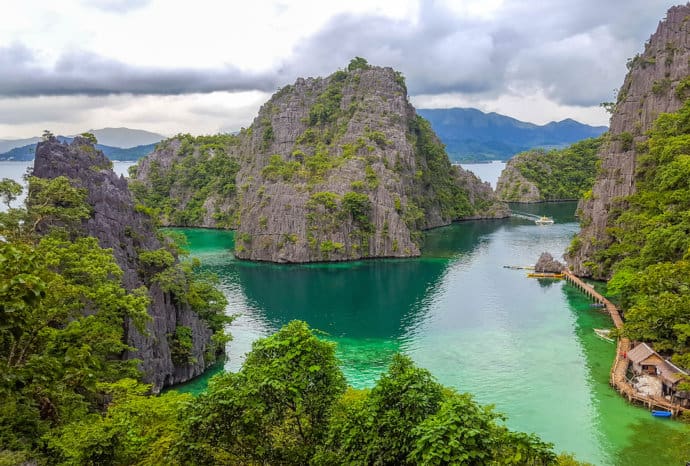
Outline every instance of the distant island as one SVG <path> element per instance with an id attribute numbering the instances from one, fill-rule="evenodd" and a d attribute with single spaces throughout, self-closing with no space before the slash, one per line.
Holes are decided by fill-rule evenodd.
<path id="1" fill-rule="evenodd" d="M 509 202 L 519 202 L 524 203 L 581 199 L 592 188 L 597 172 L 597 154 L 604 142 L 605 134 L 597 138 L 593 138 L 580 141 L 564 149 L 553 149 L 548 151 L 543 149 L 535 149 L 518 154 L 509 161 L 501 174 L 496 187 L 496 193 L 499 199 Z"/>
<path id="2" fill-rule="evenodd" d="M 589 126 L 570 119 L 550 123 L 542 126 L 522 121 L 496 113 L 485 113 L 473 108 L 451 108 L 449 109 L 418 109 L 417 113 L 429 121 L 433 130 L 446 146 L 446 150 L 451 161 L 468 163 L 485 162 L 496 160 L 506 161 L 518 153 L 533 149 L 562 149 L 580 140 L 599 136 L 608 129 L 604 126 Z M 147 131 L 127 128 L 104 128 L 97 130 L 89 130 L 99 141 L 97 148 L 112 160 L 135 161 L 152 152 L 158 142 L 165 140 L 165 136 Z M 33 160 L 37 143 L 41 137 L 12 140 L 0 140 L 0 160 L 26 161 Z M 72 140 L 71 136 L 57 138 L 68 143 Z"/>
<path id="3" fill-rule="evenodd" d="M 496 160 L 507 161 L 516 154 L 535 148 L 559 149 L 581 140 L 598 136 L 607 131 L 607 126 L 590 126 L 571 119 L 566 119 L 559 122 L 552 122 L 542 126 L 522 121 L 496 113 L 486 113 L 473 108 L 451 108 L 449 109 L 417 109 L 418 114 L 429 120 L 433 129 L 446 146 L 446 150 L 450 159 L 454 162 L 476 163 Z"/>
<path id="4" fill-rule="evenodd" d="M 110 160 L 127 161 L 135 161 L 152 152 L 158 142 L 167 138 L 162 135 L 148 131 L 121 127 L 123 128 L 105 128 L 87 131 L 94 135 L 100 143 L 96 145 L 97 149 L 102 151 Z M 0 160 L 13 161 L 29 161 L 35 158 L 37 144 L 41 138 L 35 136 L 34 138 L 11 140 L 0 140 Z M 75 136 L 58 136 L 57 139 L 62 142 L 71 143 Z"/>

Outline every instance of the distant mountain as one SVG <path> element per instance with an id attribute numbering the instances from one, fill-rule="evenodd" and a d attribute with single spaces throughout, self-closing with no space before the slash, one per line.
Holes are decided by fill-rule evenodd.
<path id="1" fill-rule="evenodd" d="M 94 130 L 87 131 L 95 135 L 99 143 L 106 146 L 121 148 L 133 148 L 137 146 L 143 146 L 158 143 L 168 137 L 152 132 L 141 130 L 121 127 L 119 128 L 105 128 Z"/>
<path id="2" fill-rule="evenodd" d="M 515 154 L 534 148 L 562 148 L 580 140 L 598 136 L 609 129 L 605 126 L 591 126 L 569 119 L 540 126 L 495 113 L 487 113 L 471 108 L 452 108 L 450 109 L 418 109 L 417 113 L 427 119 L 446 147 L 449 157 L 455 162 L 482 162 L 494 160 L 508 160 Z"/>
<path id="3" fill-rule="evenodd" d="M 148 154 L 154 150 L 156 143 L 155 143 L 126 148 L 122 148 L 99 144 L 96 145 L 96 148 L 102 151 L 110 160 L 127 161 L 135 161 Z M 25 161 L 34 159 L 37 143 L 36 143 L 14 148 L 6 152 L 0 154 L 0 160 Z M 70 143 L 74 139 L 70 137 L 58 136 L 57 139 L 61 142 L 65 142 Z"/>
<path id="4" fill-rule="evenodd" d="M 32 137 L 34 138 L 18 139 L 8 140 L 4 139 L 0 139 L 0 153 L 6 152 L 12 149 L 32 144 L 36 143 L 42 139 L 39 137 Z"/>

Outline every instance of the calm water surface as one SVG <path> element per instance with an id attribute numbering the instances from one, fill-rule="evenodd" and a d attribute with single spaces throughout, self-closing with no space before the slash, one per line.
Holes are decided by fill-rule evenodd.
<path id="1" fill-rule="evenodd" d="M 271 334 L 292 319 L 301 319 L 328 333 L 327 337 L 338 344 L 338 354 L 349 383 L 357 387 L 371 387 L 396 352 L 404 352 L 446 384 L 473 394 L 481 403 L 491 403 L 507 415 L 510 428 L 536 433 L 560 450 L 575 452 L 578 458 L 599 465 L 681 465 L 690 459 L 689 431 L 681 424 L 651 417 L 647 411 L 630 406 L 608 386 L 608 373 L 616 347 L 596 337 L 592 329 L 612 326 L 609 317 L 593 308 L 579 291 L 563 282 L 528 279 L 524 271 L 505 269 L 503 265 L 532 265 L 543 250 L 560 256 L 578 228 L 573 216 L 575 203 L 518 206 L 520 211 L 553 216 L 557 224 L 541 227 L 523 219 L 465 222 L 431 231 L 426 235 L 422 257 L 402 260 L 373 260 L 348 263 L 289 266 L 236 261 L 232 255 L 233 232 L 186 229 L 192 254 L 202 259 L 206 267 L 219 275 L 231 312 L 239 315 L 230 329 L 234 339 L 228 346 L 229 359 L 219 370 L 237 370 L 256 339 Z M 30 163 L 0 162 L 0 176 L 19 180 Z M 481 164 L 480 169 L 466 166 L 494 185 L 503 164 Z M 204 389 L 211 372 L 182 388 L 195 393 Z M 122 174 L 131 163 L 115 163 L 115 168 Z"/>
<path id="2" fill-rule="evenodd" d="M 575 452 L 579 459 L 602 465 L 682 465 L 690 456 L 687 431 L 678 423 L 652 418 L 648 411 L 630 406 L 608 386 L 608 372 L 615 353 L 614 345 L 596 337 L 592 329 L 612 326 L 608 316 L 590 307 L 586 297 L 565 282 L 528 279 L 524 271 L 505 269 L 503 265 L 531 265 L 542 250 L 560 255 L 578 228 L 573 216 L 575 203 L 520 206 L 520 210 L 553 216 L 557 224 L 541 227 L 519 218 L 459 223 L 427 233 L 421 258 L 401 260 L 370 260 L 342 264 L 284 265 L 249 263 L 232 258 L 233 232 L 186 229 L 192 253 L 222 278 L 222 288 L 230 301 L 229 312 L 240 314 L 230 329 L 234 339 L 229 345 L 225 370 L 237 371 L 255 339 L 269 335 L 294 318 L 328 333 L 327 338 L 338 343 L 338 356 L 350 385 L 370 388 L 396 352 L 404 352 L 433 373 L 442 383 L 473 394 L 481 403 L 491 403 L 508 416 L 508 427 L 538 434 L 561 450 Z M 202 391 L 206 381 L 203 377 L 185 388 L 190 391 Z"/>

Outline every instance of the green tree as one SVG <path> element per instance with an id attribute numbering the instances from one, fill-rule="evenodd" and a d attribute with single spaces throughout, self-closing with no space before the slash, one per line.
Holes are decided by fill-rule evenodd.
<path id="1" fill-rule="evenodd" d="M 336 359 L 333 344 L 319 340 L 304 322 L 293 321 L 272 336 L 255 342 L 240 372 L 224 374 L 214 379 L 207 393 L 198 398 L 189 413 L 185 441 L 181 451 L 183 461 L 197 461 L 201 464 L 212 464 L 225 461 L 243 463 L 258 462 L 306 464 L 322 442 L 329 420 L 332 407 L 345 389 L 345 381 Z"/>
<path id="2" fill-rule="evenodd" d="M 86 133 L 81 133 L 81 135 L 80 136 L 84 138 L 90 143 L 94 145 L 96 145 L 98 142 L 96 137 L 93 133 L 85 132 Z"/>
<path id="3" fill-rule="evenodd" d="M 182 427 L 179 415 L 191 401 L 191 395 L 170 391 L 160 396 L 150 396 L 150 386 L 138 384 L 134 379 L 122 379 L 114 383 L 101 385 L 103 391 L 111 397 L 106 415 L 92 413 L 55 431 L 48 439 L 49 449 L 61 464 L 78 465 L 159 465 L 163 464 L 170 465 L 178 464 L 173 455 L 173 446 L 181 439 Z"/>
<path id="4" fill-rule="evenodd" d="M 367 60 L 361 57 L 355 57 L 349 62 L 347 70 L 351 72 L 360 69 L 365 70 L 370 68 L 370 66 L 367 61 Z"/>
<path id="5" fill-rule="evenodd" d="M 15 181 L 11 179 L 7 178 L 0 179 L 0 198 L 5 205 L 6 203 L 7 209 L 11 209 L 11 203 L 22 193 L 23 189 L 21 185 Z"/>

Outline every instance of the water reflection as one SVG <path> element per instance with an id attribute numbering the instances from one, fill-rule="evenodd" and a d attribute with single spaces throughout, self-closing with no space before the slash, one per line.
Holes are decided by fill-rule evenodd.
<path id="1" fill-rule="evenodd" d="M 326 330 L 338 345 L 338 356 L 349 383 L 358 387 L 370 386 L 387 365 L 393 353 L 401 350 L 412 356 L 416 363 L 429 369 L 442 383 L 472 393 L 481 403 L 496 403 L 497 409 L 507 415 L 510 428 L 536 433 L 556 445 L 559 450 L 574 451 L 580 459 L 599 464 L 619 464 L 619 458 L 626 458 L 629 464 L 657 464 L 678 457 L 669 441 L 675 431 L 660 423 L 650 424 L 648 412 L 629 407 L 608 385 L 608 370 L 614 349 L 595 337 L 592 328 L 608 326 L 605 315 L 589 308 L 589 302 L 576 290 L 560 281 L 539 281 L 525 278 L 526 271 L 506 269 L 502 265 L 532 265 L 540 253 L 548 250 L 556 256 L 566 248 L 578 226 L 573 220 L 574 203 L 520 206 L 533 214 L 554 216 L 556 224 L 542 228 L 527 220 L 515 218 L 499 221 L 467 222 L 427 232 L 422 258 L 403 260 L 376 260 L 334 265 L 282 266 L 234 261 L 230 253 L 232 233 L 189 230 L 192 249 L 202 255 L 209 268 L 220 274 L 233 311 L 243 314 L 231 327 L 235 339 L 231 344 L 229 370 L 240 368 L 241 356 L 256 338 L 269 334 L 291 319 L 304 319 L 314 327 Z M 636 449 L 630 439 L 646 428 L 657 441 L 643 444 L 651 453 Z"/>

